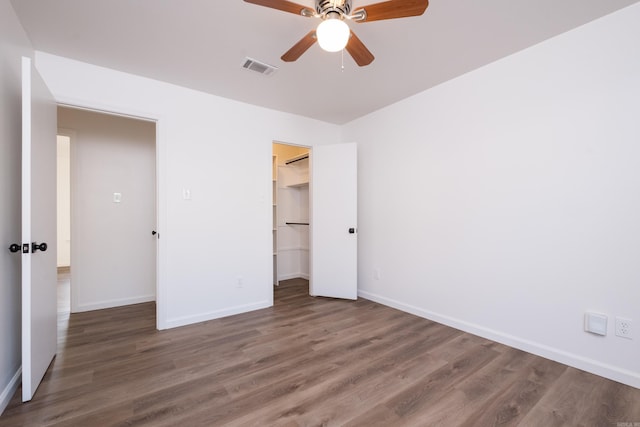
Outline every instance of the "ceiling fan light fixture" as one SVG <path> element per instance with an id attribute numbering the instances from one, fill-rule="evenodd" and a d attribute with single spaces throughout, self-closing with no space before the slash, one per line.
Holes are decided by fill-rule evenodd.
<path id="1" fill-rule="evenodd" d="M 350 36 L 350 28 L 343 20 L 337 17 L 333 18 L 327 16 L 318 26 L 316 30 L 316 35 L 318 43 L 322 49 L 328 52 L 337 52 L 343 50 L 346 46 Z"/>

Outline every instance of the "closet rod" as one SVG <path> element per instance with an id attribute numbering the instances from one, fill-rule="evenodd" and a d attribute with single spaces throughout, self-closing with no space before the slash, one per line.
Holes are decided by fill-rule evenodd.
<path id="1" fill-rule="evenodd" d="M 286 165 L 297 162 L 302 160 L 310 158 L 308 154 L 298 157 L 294 158 L 285 162 Z"/>

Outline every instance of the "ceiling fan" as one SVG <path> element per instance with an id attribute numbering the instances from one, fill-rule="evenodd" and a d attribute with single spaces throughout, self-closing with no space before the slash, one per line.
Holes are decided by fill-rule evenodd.
<path id="1" fill-rule="evenodd" d="M 369 65 L 374 59 L 373 55 L 349 27 L 345 21 L 354 21 L 358 23 L 422 15 L 428 6 L 428 0 L 389 0 L 364 6 L 352 12 L 352 0 L 315 0 L 315 9 L 285 0 L 243 0 L 246 2 L 300 15 L 304 17 L 312 17 L 322 19 L 316 30 L 312 30 L 299 41 L 280 58 L 284 61 L 289 62 L 295 61 L 317 41 L 324 50 L 331 52 L 336 52 L 345 48 L 359 66 Z"/>

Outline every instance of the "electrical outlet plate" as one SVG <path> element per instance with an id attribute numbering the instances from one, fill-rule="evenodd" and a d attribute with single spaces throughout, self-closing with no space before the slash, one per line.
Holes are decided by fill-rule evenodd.
<path id="1" fill-rule="evenodd" d="M 632 320 L 630 319 L 619 317 L 615 317 L 615 332 L 616 336 L 617 336 L 629 339 L 633 339 Z"/>
<path id="2" fill-rule="evenodd" d="M 591 312 L 587 312 L 585 315 L 585 331 L 598 335 L 606 336 L 607 332 L 607 316 L 603 314 Z"/>

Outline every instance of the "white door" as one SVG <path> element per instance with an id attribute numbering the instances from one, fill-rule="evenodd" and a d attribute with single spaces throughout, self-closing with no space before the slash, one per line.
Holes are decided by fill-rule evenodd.
<path id="1" fill-rule="evenodd" d="M 350 299 L 357 299 L 357 147 L 355 143 L 313 147 L 311 154 L 311 268 L 310 295 L 319 296 Z"/>
<path id="2" fill-rule="evenodd" d="M 22 401 L 31 400 L 50 363 L 55 355 L 57 344 L 56 208 L 56 133 L 57 129 L 56 106 L 52 96 L 42 79 L 32 65 L 31 58 L 22 58 L 22 253 Z"/>

